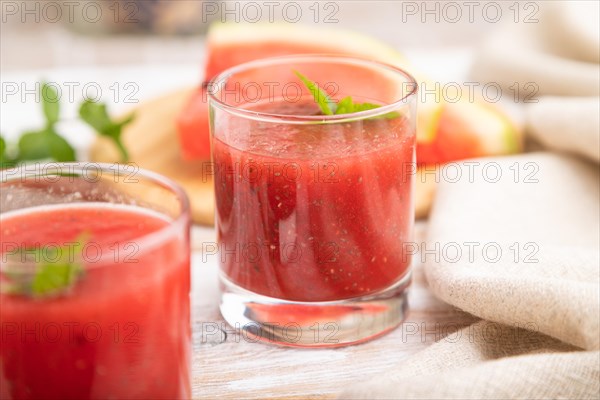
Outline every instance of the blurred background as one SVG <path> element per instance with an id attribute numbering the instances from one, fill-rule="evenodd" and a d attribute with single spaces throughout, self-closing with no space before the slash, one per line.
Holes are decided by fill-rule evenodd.
<path id="1" fill-rule="evenodd" d="M 599 1 L 535 1 L 521 0 L 499 1 L 395 1 L 391 0 L 301 1 L 102 0 L 24 1 L 1 0 L 0 64 L 2 88 L 2 116 L 0 130 L 5 137 L 14 139 L 23 129 L 42 121 L 36 105 L 25 99 L 35 83 L 43 79 L 54 81 L 66 89 L 77 83 L 73 98 L 69 98 L 61 112 L 65 120 L 76 117 L 75 107 L 86 94 L 85 89 L 96 88 L 111 112 L 121 113 L 145 101 L 175 90 L 199 85 L 202 80 L 205 34 L 211 22 L 303 24 L 308 26 L 351 29 L 370 35 L 396 48 L 408 58 L 415 73 L 436 82 L 457 82 L 461 87 L 470 82 L 491 83 L 500 88 L 508 109 L 543 95 L 580 96 L 598 96 L 600 91 Z M 66 125 L 62 131 L 73 140 L 76 147 L 84 147 L 93 134 L 78 126 Z"/>
<path id="2" fill-rule="evenodd" d="M 500 25 L 538 24 L 546 8 L 551 7 L 555 1 L 379 1 L 230 1 L 226 2 L 191 0 L 130 0 L 24 1 L 3 1 L 2 10 L 1 69 L 5 71 L 40 68 L 155 63 L 172 64 L 202 62 L 202 38 L 209 23 L 216 20 L 231 22 L 263 22 L 302 23 L 355 29 L 375 36 L 400 49 L 425 49 L 429 50 L 477 46 L 491 32 Z M 583 13 L 583 16 L 593 17 L 593 14 Z M 594 0 L 580 3 L 596 3 Z"/>

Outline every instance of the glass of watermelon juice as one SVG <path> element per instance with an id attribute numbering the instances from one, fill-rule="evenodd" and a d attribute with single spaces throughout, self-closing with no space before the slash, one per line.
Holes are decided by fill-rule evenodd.
<path id="1" fill-rule="evenodd" d="M 74 163 L 70 164 L 36 164 L 1 171 L 0 190 L 1 220 L 0 306 L 1 341 L 0 350 L 0 399 L 179 399 L 190 398 L 190 257 L 189 236 L 190 214 L 188 201 L 182 189 L 164 177 L 128 166 Z"/>
<path id="2" fill-rule="evenodd" d="M 397 68 L 377 62 L 338 56 L 308 55 L 263 59 L 238 66 L 224 72 L 208 84 L 213 159 L 221 290 L 221 312 L 225 319 L 249 339 L 303 347 L 333 347 L 361 342 L 390 331 L 403 320 L 406 310 L 406 291 L 410 278 L 410 257 L 407 250 L 412 235 L 415 147 L 416 82 L 409 74 Z"/>

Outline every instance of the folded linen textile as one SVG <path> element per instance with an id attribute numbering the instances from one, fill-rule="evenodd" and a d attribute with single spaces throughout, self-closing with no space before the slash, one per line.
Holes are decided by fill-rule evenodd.
<path id="1" fill-rule="evenodd" d="M 554 97 L 546 96 L 538 99 L 537 103 L 531 103 L 526 106 L 525 111 L 526 129 L 529 136 L 535 139 L 546 148 L 554 150 L 569 152 L 581 155 L 600 163 L 600 97 Z"/>
<path id="2" fill-rule="evenodd" d="M 438 256 L 425 259 L 425 271 L 431 290 L 443 300 L 486 320 L 477 323 L 449 336 L 412 357 L 373 381 L 358 384 L 342 394 L 340 398 L 368 399 L 455 398 L 564 398 L 591 399 L 600 397 L 600 250 L 599 165 L 568 156 L 545 153 L 533 153 L 520 156 L 471 160 L 458 164 L 462 173 L 460 179 L 440 183 L 430 219 L 427 237 L 428 248 L 440 248 Z"/>
<path id="3" fill-rule="evenodd" d="M 528 98 L 544 95 L 577 96 L 600 96 L 600 34 L 598 30 L 598 2 L 588 1 L 561 1 L 559 2 L 536 2 L 539 12 L 531 13 L 531 18 L 524 17 L 517 23 L 511 21 L 483 42 L 472 66 L 471 76 L 478 81 L 499 84 L 507 94 Z"/>

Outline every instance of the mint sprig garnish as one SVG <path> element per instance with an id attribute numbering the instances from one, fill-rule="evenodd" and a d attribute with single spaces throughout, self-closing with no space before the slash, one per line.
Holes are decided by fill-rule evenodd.
<path id="1" fill-rule="evenodd" d="M 31 291 L 34 296 L 43 296 L 60 293 L 72 287 L 83 270 L 80 264 L 76 262 L 59 262 L 57 263 L 50 263 L 40 264 L 34 278 L 31 287 Z"/>
<path id="2" fill-rule="evenodd" d="M 79 112 L 80 118 L 96 130 L 100 135 L 105 136 L 111 139 L 117 147 L 121 155 L 122 161 L 128 161 L 128 152 L 121 140 L 122 128 L 133 120 L 134 116 L 131 115 L 119 122 L 113 121 L 109 116 L 105 104 L 93 102 L 88 99 L 80 106 Z"/>
<path id="3" fill-rule="evenodd" d="M 1 134 L 0 135 L 0 162 L 3 162 L 8 159 L 8 157 L 6 153 L 7 146 L 5 141 Z"/>
<path id="4" fill-rule="evenodd" d="M 56 132 L 56 125 L 59 119 L 60 112 L 59 95 L 54 87 L 46 83 L 42 83 L 40 89 L 40 96 L 42 104 L 42 108 L 45 119 L 45 125 L 42 129 L 26 132 L 20 138 L 18 144 L 18 156 L 15 161 L 20 161 L 50 159 L 61 162 L 76 161 L 75 151 L 71 145 L 61 136 Z"/>
<path id="5" fill-rule="evenodd" d="M 336 107 L 336 103 L 330 99 L 326 91 L 320 88 L 317 83 L 313 82 L 297 71 L 293 71 L 296 75 L 303 83 L 312 95 L 315 101 L 319 106 L 323 114 L 328 115 L 333 115 Z"/>
<path id="6" fill-rule="evenodd" d="M 58 122 L 59 118 L 60 110 L 59 95 L 55 88 L 47 83 L 44 82 L 41 86 L 40 94 L 41 94 L 43 112 L 47 122 L 47 127 L 53 127 L 56 122 Z"/>
<path id="7" fill-rule="evenodd" d="M 67 293 L 84 274 L 82 251 L 87 240 L 88 234 L 82 234 L 69 246 L 48 246 L 41 248 L 33 248 L 21 249 L 9 257 L 5 270 L 8 280 L 9 292 L 18 295 L 25 295 L 33 297 L 44 297 L 55 296 Z M 27 263 L 34 263 L 34 270 L 32 271 L 26 269 Z"/>
<path id="8" fill-rule="evenodd" d="M 52 159 L 59 162 L 67 162 L 76 160 L 75 151 L 71 145 L 61 136 L 54 130 L 54 126 L 37 131 L 27 132 L 20 137 L 18 144 L 18 148 L 19 152 L 17 161 Z"/>
<path id="9" fill-rule="evenodd" d="M 351 96 L 344 97 L 337 103 L 329 97 L 326 91 L 319 87 L 317 83 L 309 79 L 297 71 L 293 71 L 307 88 L 312 95 L 314 100 L 318 105 L 324 115 L 334 115 L 349 114 L 380 108 L 381 105 L 366 102 L 364 103 L 354 102 Z M 390 112 L 383 115 L 375 117 L 371 117 L 372 119 L 381 118 L 390 119 L 399 117 L 401 113 L 395 112 Z"/>
<path id="10" fill-rule="evenodd" d="M 44 126 L 39 129 L 27 131 L 21 134 L 18 141 L 14 143 L 6 143 L 4 138 L 0 135 L 0 169 L 17 164 L 40 160 L 51 160 L 59 162 L 76 161 L 76 153 L 71 144 L 60 135 L 57 126 L 60 121 L 60 97 L 54 85 L 42 82 L 39 89 L 42 109 L 45 120 Z M 109 137 L 115 144 L 119 150 L 123 162 L 128 161 L 128 153 L 121 140 L 122 128 L 133 120 L 133 114 L 121 121 L 113 121 L 108 114 L 105 104 L 92 102 L 88 98 L 80 106 L 79 113 L 81 120 L 90 126 L 100 135 Z"/>
<path id="11" fill-rule="evenodd" d="M 374 109 L 381 107 L 381 106 L 376 104 L 370 103 L 354 103 L 351 97 L 349 96 L 340 100 L 337 106 L 336 114 L 348 114 Z"/>

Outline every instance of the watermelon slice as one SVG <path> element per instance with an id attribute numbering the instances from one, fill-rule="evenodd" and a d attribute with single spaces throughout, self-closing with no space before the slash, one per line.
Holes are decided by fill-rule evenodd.
<path id="1" fill-rule="evenodd" d="M 349 55 L 376 60 L 401 67 L 408 68 L 408 62 L 400 53 L 393 48 L 372 38 L 348 30 L 318 28 L 295 24 L 234 24 L 225 23 L 212 25 L 209 31 L 206 44 L 208 53 L 205 71 L 205 79 L 210 79 L 224 70 L 233 66 L 256 59 L 295 54 L 334 54 Z"/>
<path id="2" fill-rule="evenodd" d="M 195 91 L 189 99 L 186 105 L 180 114 L 176 122 L 180 143 L 180 147 L 182 158 L 186 160 L 206 160 L 210 159 L 210 146 L 209 117 L 206 88 L 203 85 Z"/>
<path id="3" fill-rule="evenodd" d="M 212 25 L 207 36 L 207 59 L 205 69 L 205 83 L 223 70 L 239 64 L 257 59 L 283 55 L 317 53 L 342 54 L 380 61 L 406 69 L 420 82 L 425 82 L 424 78 L 415 73 L 403 56 L 393 48 L 372 38 L 350 31 L 312 27 L 295 24 L 243 24 L 226 23 Z M 519 133 L 503 115 L 481 103 L 455 105 L 432 101 L 418 104 L 417 129 L 417 161 L 421 164 L 439 163 L 477 156 L 512 153 L 520 149 Z M 208 108 L 205 90 L 201 87 L 191 98 L 177 121 L 182 157 L 187 160 L 210 159 Z"/>
<path id="4" fill-rule="evenodd" d="M 443 108 L 437 120 L 437 129 L 432 141 L 424 142 L 417 142 L 417 162 L 418 166 L 440 164 L 464 159 L 496 155 L 510 154 L 519 152 L 522 146 L 519 131 L 508 118 L 489 103 L 460 101 L 456 103 L 446 103 Z"/>
<path id="5" fill-rule="evenodd" d="M 316 53 L 341 54 L 376 60 L 404 68 L 408 68 L 408 63 L 404 57 L 393 48 L 372 38 L 350 31 L 334 29 L 316 28 L 295 24 L 250 24 L 218 23 L 211 26 L 206 40 L 207 56 L 204 77 L 204 84 L 224 70 L 239 64 L 257 59 L 285 55 Z M 199 89 L 190 100 L 177 121 L 182 157 L 187 160 L 202 159 L 210 159 L 208 120 L 208 109 L 205 90 Z M 425 137 L 432 137 L 435 131 L 430 128 Z"/>

